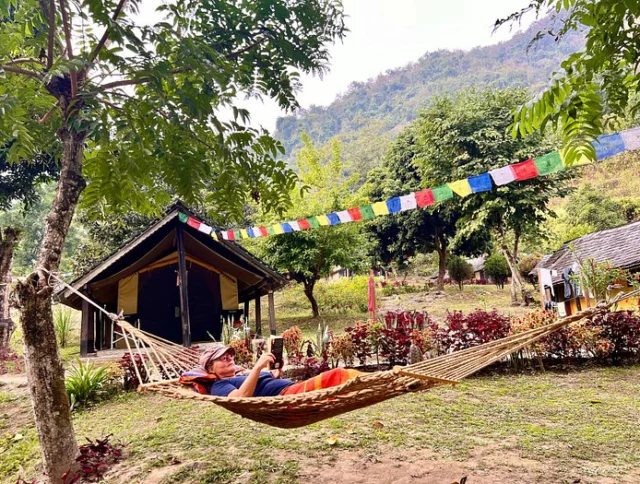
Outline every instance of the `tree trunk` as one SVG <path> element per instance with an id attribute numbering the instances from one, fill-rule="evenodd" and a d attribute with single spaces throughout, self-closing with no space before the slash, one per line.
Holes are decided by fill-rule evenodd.
<path id="1" fill-rule="evenodd" d="M 64 370 L 58 353 L 51 306 L 51 295 L 53 291 L 53 282 L 42 269 L 54 272 L 58 270 L 65 240 L 80 194 L 86 185 L 81 175 L 85 134 L 60 130 L 59 135 L 64 144 L 63 158 L 57 192 L 50 211 L 45 220 L 44 233 L 36 270 L 16 287 L 21 318 L 26 369 L 44 467 L 48 482 L 57 484 L 63 482 L 63 475 L 70 471 L 72 475 L 77 467 L 75 460 L 78 450 L 71 418 L 70 408 L 64 384 Z"/>
<path id="2" fill-rule="evenodd" d="M 518 293 L 520 294 L 525 305 L 527 301 L 525 284 L 524 283 L 518 268 L 517 255 L 513 253 L 504 241 L 501 244 L 501 248 L 507 262 L 511 271 L 511 302 L 515 305 L 518 301 Z"/>
<path id="3" fill-rule="evenodd" d="M 19 230 L 10 227 L 6 227 L 3 232 L 0 228 L 0 352 L 9 352 L 9 343 L 14 330 L 15 330 L 15 324 L 11 318 L 10 313 L 9 299 L 11 286 L 12 275 L 11 273 L 14 249 L 16 243 L 19 236 Z"/>
<path id="4" fill-rule="evenodd" d="M 444 291 L 444 281 L 446 273 L 446 259 L 448 254 L 446 241 L 440 236 L 439 231 L 436 231 L 436 249 L 438 256 L 439 260 L 438 267 L 437 291 Z"/>
<path id="5" fill-rule="evenodd" d="M 310 302 L 312 307 L 313 317 L 315 318 L 319 317 L 319 310 L 318 305 L 313 293 L 314 288 L 316 281 L 312 279 L 312 281 L 303 281 L 304 288 L 304 292 Z"/>

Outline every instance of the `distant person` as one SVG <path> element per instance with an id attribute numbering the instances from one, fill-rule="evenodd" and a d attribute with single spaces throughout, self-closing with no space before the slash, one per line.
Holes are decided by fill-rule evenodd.
<path id="1" fill-rule="evenodd" d="M 330 370 L 308 380 L 296 383 L 290 380 L 281 378 L 281 370 L 262 371 L 275 362 L 275 356 L 271 353 L 266 353 L 261 356 L 250 371 L 236 365 L 234 360 L 235 350 L 227 345 L 217 344 L 204 351 L 200 357 L 199 366 L 183 374 L 180 378 L 181 383 L 192 386 L 198 393 L 224 397 L 266 397 L 296 394 L 338 386 L 357 376 L 360 372 L 350 369 L 338 368 Z"/>

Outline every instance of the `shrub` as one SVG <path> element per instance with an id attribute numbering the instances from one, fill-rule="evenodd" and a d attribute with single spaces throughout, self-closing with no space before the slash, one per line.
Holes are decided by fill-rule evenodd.
<path id="1" fill-rule="evenodd" d="M 79 446 L 79 454 L 76 460 L 80 465 L 80 469 L 71 476 L 69 471 L 62 476 L 62 481 L 71 484 L 79 482 L 102 482 L 105 474 L 112 465 L 120 461 L 123 457 L 121 448 L 111 445 L 109 442 L 110 434 L 103 439 L 97 439 L 95 442 L 88 439 L 88 443 L 83 445 Z"/>
<path id="2" fill-rule="evenodd" d="M 130 354 L 126 353 L 120 360 L 118 364 L 122 370 L 123 376 L 123 387 L 125 391 L 136 390 L 140 384 L 148 383 L 149 379 L 146 369 L 143 363 L 141 356 L 137 354 L 132 358 Z M 135 370 L 137 368 L 142 381 L 139 380 L 138 375 Z M 144 358 L 147 358 L 145 354 Z"/>
<path id="3" fill-rule="evenodd" d="M 297 358 L 301 356 L 300 352 L 302 341 L 302 333 L 301 329 L 297 326 L 292 326 L 283 332 L 282 336 L 284 340 L 284 345 L 289 359 L 293 358 Z"/>
<path id="4" fill-rule="evenodd" d="M 406 363 L 410 350 L 412 334 L 414 330 L 422 331 L 426 328 L 433 328 L 438 327 L 428 317 L 425 313 L 421 312 L 402 311 L 392 312 L 390 311 L 384 314 L 384 327 L 379 330 L 378 339 L 378 345 L 380 356 L 388 359 L 390 366 Z"/>
<path id="5" fill-rule="evenodd" d="M 68 308 L 59 308 L 54 312 L 54 328 L 58 344 L 64 349 L 70 341 L 73 329 L 72 324 L 72 311 Z"/>
<path id="6" fill-rule="evenodd" d="M 351 277 L 344 278 L 331 282 L 322 282 L 317 284 L 315 293 L 317 301 L 321 311 L 326 312 L 348 313 L 350 311 L 363 312 L 367 312 L 368 308 L 368 276 L 359 275 Z"/>
<path id="7" fill-rule="evenodd" d="M 350 334 L 344 334 L 342 335 L 334 336 L 329 349 L 329 355 L 334 361 L 334 366 L 337 366 L 340 360 L 344 362 L 346 366 L 352 366 L 356 352 Z"/>
<path id="8" fill-rule="evenodd" d="M 541 254 L 530 254 L 523 257 L 518 264 L 518 268 L 521 275 L 526 281 L 532 282 L 533 277 L 528 274 L 535 268 L 542 258 Z"/>
<path id="9" fill-rule="evenodd" d="M 468 314 L 466 317 L 458 310 L 448 314 L 445 322 L 445 326 L 438 331 L 439 347 L 446 353 L 460 350 L 475 346 L 507 336 L 510 331 L 510 318 L 499 314 L 496 310 L 489 312 L 478 309 Z"/>
<path id="10" fill-rule="evenodd" d="M 361 321 L 356 321 L 355 326 L 345 328 L 345 332 L 349 335 L 352 343 L 355 357 L 357 357 L 361 365 L 365 365 L 368 357 L 372 355 L 372 350 L 370 341 L 368 335 L 369 324 L 366 324 Z"/>
<path id="11" fill-rule="evenodd" d="M 505 257 L 501 254 L 496 253 L 487 258 L 484 266 L 487 276 L 492 277 L 497 287 L 503 288 L 508 279 L 511 274 L 511 271 Z"/>
<path id="12" fill-rule="evenodd" d="M 287 377 L 303 380 L 311 378 L 329 370 L 329 366 L 327 358 L 305 357 L 297 357 L 290 359 L 290 363 L 296 366 L 294 370 L 289 370 Z"/>
<path id="13" fill-rule="evenodd" d="M 0 351 L 0 375 L 11 373 L 11 374 L 20 373 L 24 372 L 25 368 L 24 363 L 24 358 L 16 353 L 11 351 L 8 349 L 1 348 Z"/>
<path id="14" fill-rule="evenodd" d="M 80 359 L 76 359 L 77 363 L 65 380 L 65 386 L 72 408 L 77 405 L 83 406 L 96 399 L 104 388 L 109 376 L 107 373 L 107 367 L 98 367 L 92 362 L 83 363 Z"/>
<path id="15" fill-rule="evenodd" d="M 618 311 L 597 315 L 586 322 L 589 327 L 599 329 L 601 338 L 610 343 L 609 353 L 614 359 L 618 359 L 622 357 L 640 354 L 640 317 L 634 314 L 630 311 Z M 605 344 L 605 341 L 600 341 L 600 345 Z"/>
<path id="16" fill-rule="evenodd" d="M 229 347 L 233 348 L 235 351 L 235 361 L 238 365 L 247 367 L 252 364 L 253 356 L 253 351 L 249 340 L 245 339 L 234 339 L 229 343 Z"/>
<path id="17" fill-rule="evenodd" d="M 472 278 L 474 274 L 473 266 L 467 262 L 462 257 L 456 256 L 450 256 L 447 261 L 447 268 L 450 278 L 458 284 L 460 291 L 463 291 L 464 282 Z"/>

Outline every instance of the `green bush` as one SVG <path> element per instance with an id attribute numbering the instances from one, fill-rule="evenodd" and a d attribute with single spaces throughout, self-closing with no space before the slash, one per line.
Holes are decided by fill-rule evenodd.
<path id="1" fill-rule="evenodd" d="M 70 308 L 58 308 L 54 313 L 54 327 L 58 344 L 64 349 L 70 341 L 73 329 L 72 320 L 72 312 Z"/>
<path id="2" fill-rule="evenodd" d="M 342 278 L 336 281 L 330 282 L 321 282 L 316 286 L 315 295 L 321 312 L 329 312 L 346 313 L 352 311 L 362 313 L 368 311 L 368 277 L 363 275 L 346 278 Z"/>
<path id="3" fill-rule="evenodd" d="M 484 267 L 486 276 L 492 278 L 497 287 L 503 288 L 508 279 L 511 275 L 511 271 L 507 261 L 504 255 L 496 253 L 486 259 Z"/>
<path id="4" fill-rule="evenodd" d="M 467 262 L 462 257 L 456 256 L 450 256 L 447 261 L 447 268 L 450 278 L 458 284 L 460 291 L 464 290 L 463 289 L 464 282 L 472 278 L 474 274 L 473 266 Z"/>
<path id="5" fill-rule="evenodd" d="M 72 408 L 76 406 L 85 406 L 90 402 L 96 400 L 102 391 L 104 391 L 109 379 L 109 375 L 106 366 L 98 367 L 92 362 L 83 363 L 80 359 L 76 359 L 77 363 L 65 380 L 65 386 L 69 399 Z"/>

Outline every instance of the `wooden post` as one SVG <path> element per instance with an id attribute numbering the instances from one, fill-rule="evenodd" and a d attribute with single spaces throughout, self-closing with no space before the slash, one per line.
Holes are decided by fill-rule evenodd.
<path id="1" fill-rule="evenodd" d="M 104 313 L 96 311 L 96 315 L 95 317 L 96 321 L 95 340 L 95 345 L 96 351 L 103 350 L 104 348 L 103 343 L 104 345 Z"/>
<path id="2" fill-rule="evenodd" d="M 112 320 L 110 318 L 104 317 L 104 340 L 103 338 L 104 344 L 104 349 L 111 349 L 112 343 L 111 333 L 113 324 L 114 324 Z"/>
<path id="3" fill-rule="evenodd" d="M 94 308 L 87 301 L 83 299 L 82 302 L 81 336 L 80 349 L 80 356 L 85 357 L 90 353 L 95 353 L 94 342 Z"/>
<path id="4" fill-rule="evenodd" d="M 180 310 L 182 326 L 182 345 L 189 348 L 191 345 L 190 320 L 189 315 L 188 292 L 188 283 L 186 265 L 186 258 L 185 254 L 182 224 L 179 223 L 176 228 L 177 238 L 178 260 L 179 285 L 180 295 Z"/>
<path id="5" fill-rule="evenodd" d="M 249 299 L 247 299 L 244 301 L 243 314 L 244 318 L 247 323 L 248 323 L 249 315 Z"/>
<path id="6" fill-rule="evenodd" d="M 540 302 L 542 310 L 545 310 L 545 301 L 546 295 L 545 291 L 544 286 L 542 283 L 542 279 L 541 274 L 542 268 L 537 268 L 538 283 L 540 295 Z"/>
<path id="7" fill-rule="evenodd" d="M 259 294 L 256 295 L 254 304 L 255 308 L 256 333 L 256 334 L 259 339 L 262 335 L 262 326 L 261 303 L 261 299 Z"/>
<path id="8" fill-rule="evenodd" d="M 270 331 L 271 335 L 276 335 L 275 309 L 274 298 L 273 290 L 268 292 L 268 303 L 269 317 L 269 321 Z"/>

